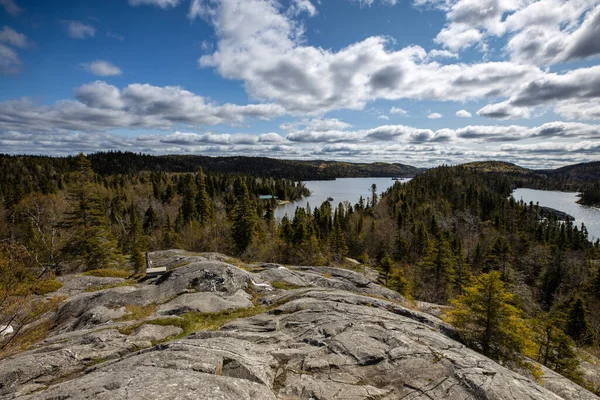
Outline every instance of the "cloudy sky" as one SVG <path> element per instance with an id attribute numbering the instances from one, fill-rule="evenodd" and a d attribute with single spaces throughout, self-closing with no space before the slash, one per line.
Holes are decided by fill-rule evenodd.
<path id="1" fill-rule="evenodd" d="M 400 162 L 420 166 L 500 158 L 525 166 L 542 168 L 600 159 L 600 0 L 79 0 L 0 0 L 0 153 L 65 154 L 103 150 L 126 150 L 159 154 L 250 155 L 289 158 Z"/>

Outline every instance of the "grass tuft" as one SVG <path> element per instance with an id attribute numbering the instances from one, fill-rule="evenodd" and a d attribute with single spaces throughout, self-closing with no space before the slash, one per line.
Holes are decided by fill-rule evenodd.
<path id="1" fill-rule="evenodd" d="M 85 292 L 93 292 L 108 289 L 119 287 L 130 286 L 136 283 L 138 283 L 134 280 L 128 280 L 120 282 L 119 282 L 98 286 L 93 286 L 86 289 L 85 288 Z"/>
<path id="2" fill-rule="evenodd" d="M 144 306 L 138 306 L 133 304 L 129 304 L 125 305 L 126 314 L 119 318 L 115 319 L 115 321 L 131 321 L 140 320 L 147 317 L 151 315 L 155 312 L 158 307 L 155 303 Z"/>
<path id="3" fill-rule="evenodd" d="M 49 279 L 41 282 L 35 286 L 34 290 L 33 288 L 33 293 L 37 295 L 44 295 L 46 294 L 55 292 L 63 286 L 63 284 L 62 283 L 58 281 L 53 279 Z"/>
<path id="4" fill-rule="evenodd" d="M 127 278 L 133 274 L 131 271 L 117 269 L 112 269 L 106 268 L 104 269 L 97 269 L 88 271 L 82 274 L 86 276 L 103 277 Z"/>
<path id="5" fill-rule="evenodd" d="M 283 281 L 272 281 L 274 282 L 270 282 L 270 284 L 273 288 L 278 289 L 285 290 L 289 290 L 302 288 L 302 286 L 300 286 Z"/>

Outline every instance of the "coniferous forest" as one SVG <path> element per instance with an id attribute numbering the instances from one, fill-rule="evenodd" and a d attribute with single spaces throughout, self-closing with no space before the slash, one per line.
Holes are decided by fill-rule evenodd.
<path id="1" fill-rule="evenodd" d="M 55 274 L 116 268 L 142 274 L 145 265 L 144 252 L 176 248 L 197 252 L 219 252 L 249 262 L 269 262 L 293 265 L 351 265 L 349 258 L 380 271 L 380 283 L 415 301 L 437 304 L 464 343 L 498 361 L 519 368 L 535 369 L 524 360 L 528 357 L 598 392 L 600 388 L 583 380 L 577 368 L 579 363 L 578 350 L 599 354 L 600 314 L 589 311 L 600 309 L 600 244 L 590 242 L 585 226 L 561 220 L 536 205 L 517 202 L 510 195 L 520 176 L 483 170 L 472 166 L 438 167 L 421 173 L 408 183 L 398 183 L 381 195 L 373 188 L 372 195 L 354 204 L 325 203 L 297 209 L 293 217 L 275 221 L 274 212 L 278 200 L 296 200 L 309 194 L 296 175 L 280 170 L 278 178 L 214 170 L 153 171 L 147 163 L 134 167 L 114 164 L 114 174 L 103 156 L 80 156 L 67 158 L 31 157 L 2 157 L 0 173 L 0 276 L 5 311 L 22 305 L 18 300 L 27 290 L 41 292 Z"/>

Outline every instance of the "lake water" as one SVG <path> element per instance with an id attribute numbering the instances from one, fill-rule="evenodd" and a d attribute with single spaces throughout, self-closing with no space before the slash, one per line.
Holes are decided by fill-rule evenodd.
<path id="1" fill-rule="evenodd" d="M 311 195 L 300 200 L 277 207 L 275 214 L 276 219 L 281 220 L 286 213 L 292 219 L 297 207 L 306 207 L 308 202 L 312 209 L 321 205 L 329 197 L 333 198 L 332 204 L 335 208 L 341 202 L 349 201 L 352 205 L 358 202 L 361 194 L 365 199 L 371 197 L 370 188 L 374 182 L 377 186 L 377 191 L 379 195 L 393 185 L 395 181 L 390 178 L 339 178 L 334 181 L 308 181 L 304 182 L 307 188 L 311 191 Z M 576 203 L 578 199 L 577 193 L 570 192 L 550 191 L 520 188 L 513 191 L 513 196 L 517 201 L 522 199 L 526 203 L 533 202 L 565 212 L 575 218 L 575 224 L 580 225 L 583 221 L 590 235 L 590 240 L 600 239 L 600 208 L 583 206 Z M 400 180 L 407 183 L 410 178 Z"/>
<path id="2" fill-rule="evenodd" d="M 332 206 L 337 207 L 340 202 L 348 201 L 353 205 L 358 202 L 362 195 L 365 199 L 370 198 L 371 194 L 370 188 L 373 183 L 377 185 L 377 191 L 378 195 L 385 191 L 396 182 L 390 178 L 339 178 L 333 181 L 305 181 L 305 186 L 311 191 L 311 195 L 300 200 L 277 207 L 275 214 L 276 219 L 279 220 L 287 214 L 290 219 L 294 216 L 297 207 L 306 207 L 307 203 L 311 205 L 311 210 L 321 205 L 329 197 L 333 198 Z M 406 183 L 410 178 L 399 180 Z"/>
<path id="3" fill-rule="evenodd" d="M 591 240 L 595 240 L 600 237 L 600 208 L 584 206 L 576 203 L 578 199 L 577 193 L 571 192 L 549 191 L 520 188 L 513 191 L 513 196 L 517 201 L 522 199 L 525 203 L 533 202 L 534 204 L 538 201 L 540 206 L 545 206 L 565 212 L 575 218 L 575 224 L 579 225 L 583 222 L 587 229 Z"/>

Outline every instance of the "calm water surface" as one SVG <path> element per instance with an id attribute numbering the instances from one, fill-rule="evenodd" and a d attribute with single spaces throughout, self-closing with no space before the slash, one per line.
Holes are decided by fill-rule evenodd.
<path id="1" fill-rule="evenodd" d="M 588 231 L 590 238 L 594 240 L 600 238 L 600 208 L 584 206 L 576 203 L 578 199 L 577 193 L 571 192 L 549 191 L 520 188 L 513 191 L 513 196 L 517 201 L 522 199 L 525 203 L 533 202 L 534 204 L 538 201 L 540 206 L 547 206 L 567 213 L 575 218 L 575 224 L 579 225 L 584 223 Z"/>
<path id="2" fill-rule="evenodd" d="M 377 185 L 377 193 L 379 195 L 393 185 L 396 182 L 390 178 L 339 178 L 334 181 L 305 181 L 305 186 L 311 191 L 311 195 L 300 200 L 278 207 L 275 212 L 276 219 L 280 220 L 283 216 L 287 214 L 289 218 L 293 218 L 297 206 L 304 207 L 309 203 L 312 209 L 321 205 L 329 197 L 333 198 L 332 204 L 335 208 L 341 202 L 349 201 L 353 205 L 359 201 L 360 195 L 366 198 L 371 196 L 370 188 L 373 183 Z M 401 179 L 401 182 L 407 182 L 411 178 Z"/>
<path id="3" fill-rule="evenodd" d="M 279 221 L 286 214 L 292 219 L 297 207 L 306 207 L 307 203 L 314 209 L 322 204 L 329 197 L 333 198 L 332 204 L 335 208 L 341 202 L 349 201 L 352 205 L 359 201 L 360 196 L 366 198 L 370 197 L 370 187 L 374 182 L 377 186 L 377 191 L 379 195 L 393 185 L 395 181 L 390 178 L 340 178 L 333 181 L 306 181 L 305 185 L 311 191 L 311 195 L 295 202 L 280 206 L 276 209 L 275 216 Z M 526 203 L 532 201 L 535 205 L 536 201 L 542 206 L 547 206 L 567 213 L 575 218 L 575 224 L 579 225 L 583 222 L 588 230 L 591 241 L 600 238 L 600 208 L 583 206 L 576 203 L 578 199 L 577 193 L 571 192 L 549 191 L 520 188 L 513 191 L 513 196 L 517 201 L 522 199 Z M 410 178 L 400 180 L 407 183 Z"/>

